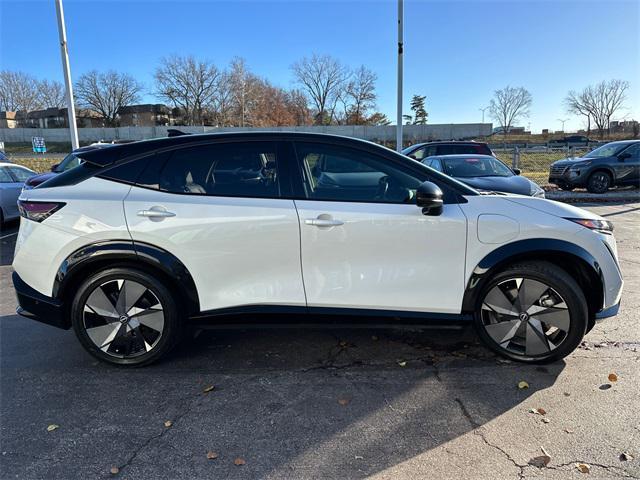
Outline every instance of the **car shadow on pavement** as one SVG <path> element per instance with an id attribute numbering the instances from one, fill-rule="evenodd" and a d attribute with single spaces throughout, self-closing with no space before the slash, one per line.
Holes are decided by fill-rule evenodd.
<path id="1" fill-rule="evenodd" d="M 427 452 L 455 450 L 454 439 L 473 431 L 477 444 L 507 458 L 483 433 L 483 426 L 515 407 L 528 411 L 531 395 L 554 384 L 564 368 L 564 361 L 540 367 L 504 362 L 478 344 L 473 334 L 416 331 L 333 329 L 314 330 L 310 329 L 207 331 L 187 341 L 164 361 L 143 369 L 114 368 L 95 361 L 83 352 L 72 334 L 6 315 L 0 319 L 3 454 L 0 458 L 2 471 L 13 476 L 84 477 L 111 477 L 110 468 L 117 465 L 120 478 L 361 478 L 373 475 L 393 476 L 393 469 Z M 473 460 L 473 452 L 457 452 L 460 465 Z M 429 463 L 421 462 L 422 475 L 428 475 Z M 61 426 L 53 432 L 45 431 L 49 423 Z M 520 381 L 526 381 L 529 388 L 517 388 Z M 216 459 L 207 459 L 207 452 L 215 452 Z"/>

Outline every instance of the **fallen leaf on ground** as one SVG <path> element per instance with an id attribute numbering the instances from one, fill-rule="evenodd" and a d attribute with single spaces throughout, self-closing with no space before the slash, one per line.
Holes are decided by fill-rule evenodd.
<path id="1" fill-rule="evenodd" d="M 547 412 L 542 408 L 530 408 L 529 411 L 529 413 L 536 414 L 544 416 Z"/>
<path id="2" fill-rule="evenodd" d="M 608 380 L 611 382 L 616 382 L 618 379 L 618 377 L 616 373 L 610 373 L 608 376 Z"/>
<path id="3" fill-rule="evenodd" d="M 246 461 L 242 458 L 239 457 L 234 460 L 234 464 L 237 466 L 245 465 L 246 463 Z"/>
<path id="4" fill-rule="evenodd" d="M 357 455 L 356 454 L 354 458 L 357 460 L 362 460 L 363 458 L 363 456 Z"/>
<path id="5" fill-rule="evenodd" d="M 376 341 L 380 338 L 379 337 L 374 335 L 370 338 L 374 341 Z"/>
<path id="6" fill-rule="evenodd" d="M 408 364 L 407 363 L 406 361 L 399 361 L 398 364 L 399 366 L 404 367 Z"/>
<path id="7" fill-rule="evenodd" d="M 607 390 L 611 388 L 613 386 L 610 384 L 604 384 L 599 387 L 600 390 Z"/>
<path id="8" fill-rule="evenodd" d="M 208 451 L 210 452 L 207 452 L 206 457 L 208 459 L 217 459 L 219 455 L 218 454 L 218 453 L 212 451 Z"/>
<path id="9" fill-rule="evenodd" d="M 630 461 L 634 459 L 634 458 L 631 454 L 627 452 L 622 452 L 619 457 L 621 461 Z"/>
<path id="10" fill-rule="evenodd" d="M 348 343 L 345 341 L 340 341 L 339 345 L 342 347 L 347 347 Z"/>
<path id="11" fill-rule="evenodd" d="M 546 467 L 550 462 L 551 461 L 551 457 L 549 455 L 543 447 L 541 447 L 542 455 L 532 458 L 528 463 L 533 466 L 540 468 Z"/>
<path id="12" fill-rule="evenodd" d="M 113 475 L 117 475 L 119 472 L 119 468 L 116 466 L 112 466 L 110 470 L 110 473 Z"/>
<path id="13" fill-rule="evenodd" d="M 572 394 L 569 392 L 563 392 L 563 395 L 567 397 L 568 397 Z"/>
<path id="14" fill-rule="evenodd" d="M 550 423 L 550 419 L 546 418 L 544 418 L 543 417 L 542 422 L 546 424 L 549 423 Z"/>
<path id="15" fill-rule="evenodd" d="M 215 387 L 212 385 L 210 385 L 205 388 L 204 387 L 203 393 L 207 393 L 213 391 Z"/>
<path id="16" fill-rule="evenodd" d="M 164 422 L 164 426 L 168 428 L 172 426 L 173 422 L 171 420 L 167 420 Z"/>
<path id="17" fill-rule="evenodd" d="M 583 463 L 578 463 L 574 466 L 576 466 L 577 470 L 581 472 L 582 473 L 590 473 L 590 469 L 591 469 L 590 465 Z"/>
<path id="18" fill-rule="evenodd" d="M 345 406 L 349 404 L 350 402 L 350 400 L 346 398 L 340 398 L 339 400 L 338 398 L 338 402 L 341 406 Z"/>
<path id="19" fill-rule="evenodd" d="M 574 430 L 566 428 L 564 429 L 565 433 L 569 434 L 573 434 L 574 432 Z"/>
<path id="20" fill-rule="evenodd" d="M 521 389 L 527 389 L 529 388 L 529 384 L 525 381 L 520 381 L 518 384 L 518 388 Z"/>
<path id="21" fill-rule="evenodd" d="M 48 424 L 47 431 L 49 432 L 53 431 L 59 428 L 59 425 L 55 424 L 50 424 L 49 426 Z"/>

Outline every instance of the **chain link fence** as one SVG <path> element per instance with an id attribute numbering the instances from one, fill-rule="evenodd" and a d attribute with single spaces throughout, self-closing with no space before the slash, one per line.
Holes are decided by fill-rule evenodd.
<path id="1" fill-rule="evenodd" d="M 520 169 L 522 175 L 532 180 L 542 186 L 548 185 L 548 180 L 550 165 L 554 162 L 562 159 L 569 158 L 580 157 L 592 150 L 592 148 L 584 147 L 563 147 L 559 148 L 543 147 L 539 147 L 521 148 L 517 147 L 497 148 L 492 148 L 492 150 L 497 157 L 506 164 L 514 168 Z"/>

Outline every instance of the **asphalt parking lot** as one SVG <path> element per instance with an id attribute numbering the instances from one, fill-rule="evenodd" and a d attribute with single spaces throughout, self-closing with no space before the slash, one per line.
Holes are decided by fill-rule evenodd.
<path id="1" fill-rule="evenodd" d="M 477 344 L 473 334 L 358 330 L 283 330 L 207 331 L 187 343 L 163 362 L 144 369 L 126 370 L 100 364 L 83 351 L 72 332 L 62 331 L 18 317 L 10 275 L 16 225 L 11 225 L 0 233 L 0 474 L 2 478 L 407 478 L 461 479 L 466 478 L 640 478 L 640 203 L 586 206 L 614 222 L 626 285 L 620 315 L 595 326 L 584 345 L 564 361 L 544 366 L 526 366 L 502 361 Z M 590 473 L 581 473 L 575 465 L 588 464 Z M 541 462 L 542 448 L 550 458 L 546 467 Z M 526 381 L 530 388 L 518 389 L 520 381 Z M 618 376 L 615 383 L 607 378 L 612 372 Z"/>

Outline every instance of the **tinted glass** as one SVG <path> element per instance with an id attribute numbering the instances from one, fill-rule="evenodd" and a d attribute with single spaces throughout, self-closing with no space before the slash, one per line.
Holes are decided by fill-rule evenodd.
<path id="1" fill-rule="evenodd" d="M 437 155 L 444 155 L 467 154 L 474 154 L 491 155 L 491 151 L 487 146 L 480 144 L 452 144 L 450 145 L 441 145 L 437 147 Z M 431 154 L 435 155 L 436 153 Z"/>
<path id="2" fill-rule="evenodd" d="M 625 150 L 624 149 L 624 153 L 627 153 L 631 155 L 631 158 L 638 159 L 640 156 L 640 143 L 636 143 L 630 147 Z"/>
<path id="3" fill-rule="evenodd" d="M 277 169 L 276 144 L 271 142 L 248 142 L 246 143 L 228 143 L 185 148 L 160 156 L 150 163 L 138 182 L 142 186 L 174 193 L 183 193 L 209 195 L 254 197 L 279 197 L 279 189 Z"/>
<path id="4" fill-rule="evenodd" d="M 65 157 L 55 170 L 57 172 L 62 172 L 78 166 L 81 162 L 80 158 L 78 158 L 75 154 L 71 153 Z"/>
<path id="5" fill-rule="evenodd" d="M 15 178 L 16 178 L 18 182 L 23 182 L 32 176 L 36 173 L 32 171 L 25 168 L 15 167 L 8 167 L 14 177 Z"/>
<path id="6" fill-rule="evenodd" d="M 109 168 L 99 174 L 99 177 L 127 183 L 135 183 L 149 162 L 153 163 L 156 159 L 158 155 L 152 155 L 138 159 L 119 164 L 115 167 Z"/>
<path id="7" fill-rule="evenodd" d="M 438 171 L 442 172 L 442 166 L 440 160 L 437 158 L 432 158 L 425 161 L 426 165 Z"/>
<path id="8" fill-rule="evenodd" d="M 297 143 L 296 149 L 305 174 L 305 186 L 307 198 L 317 200 L 329 200 L 359 202 L 402 203 L 412 203 L 415 199 L 415 192 L 421 180 L 381 158 L 359 150 L 321 144 Z"/>
<path id="9" fill-rule="evenodd" d="M 0 167 L 0 183 L 13 183 L 14 181 L 12 177 L 10 175 L 8 171 L 7 167 Z"/>
<path id="10" fill-rule="evenodd" d="M 481 177 L 495 176 L 508 177 L 513 176 L 512 171 L 501 162 L 493 157 L 485 156 L 478 156 L 474 157 L 470 156 L 468 157 L 445 157 L 441 159 L 444 166 L 444 173 L 451 176 L 460 178 Z"/>
<path id="11" fill-rule="evenodd" d="M 616 155 L 628 146 L 627 144 L 613 143 L 609 143 L 595 149 L 583 156 L 589 158 L 604 158 L 614 156 Z"/>

